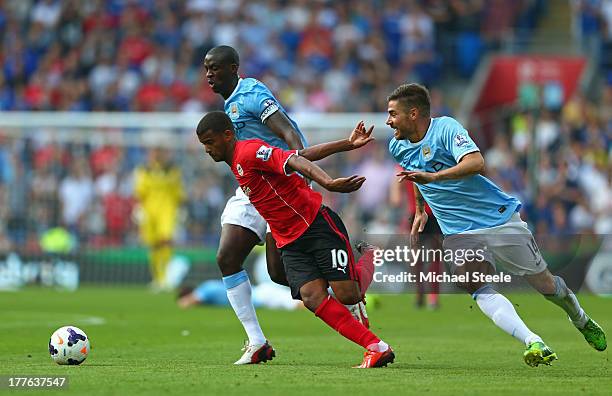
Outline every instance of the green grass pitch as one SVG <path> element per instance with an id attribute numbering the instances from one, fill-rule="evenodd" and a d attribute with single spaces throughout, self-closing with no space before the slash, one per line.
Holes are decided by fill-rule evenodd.
<path id="1" fill-rule="evenodd" d="M 203 307 L 185 311 L 177 308 L 171 294 L 152 294 L 143 288 L 103 288 L 85 287 L 74 293 L 35 288 L 13 293 L 0 293 L 0 375 L 65 375 L 69 377 L 69 389 L 38 391 L 47 394 L 110 394 L 279 395 L 297 394 L 314 395 L 346 394 L 350 395 L 451 394 L 487 395 L 494 394 L 611 394 L 612 388 L 609 349 L 602 353 L 592 350 L 559 309 L 537 295 L 509 295 L 527 324 L 553 347 L 560 359 L 550 367 L 530 368 L 522 360 L 523 346 L 490 323 L 467 295 L 446 295 L 441 298 L 442 308 L 434 312 L 413 309 L 414 295 L 382 296 L 380 307 L 369 311 L 374 331 L 395 348 L 396 362 L 385 369 L 357 370 L 350 367 L 361 362 L 362 350 L 342 338 L 307 311 L 293 312 L 258 310 L 260 324 L 278 352 L 274 361 L 254 366 L 233 366 L 232 362 L 238 358 L 244 337 L 241 327 L 230 308 Z M 91 356 L 80 366 L 57 366 L 49 357 L 47 347 L 49 336 L 56 328 L 70 324 L 80 327 L 89 335 L 92 345 Z M 612 300 L 581 294 L 582 305 L 612 336 Z M 5 388 L 1 394 L 19 394 Z"/>

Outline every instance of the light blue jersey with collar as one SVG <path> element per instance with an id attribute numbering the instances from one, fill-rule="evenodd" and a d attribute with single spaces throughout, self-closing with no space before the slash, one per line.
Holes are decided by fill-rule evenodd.
<path id="1" fill-rule="evenodd" d="M 490 180 L 480 174 L 468 177 L 425 184 L 416 184 L 435 216 L 444 235 L 451 235 L 467 231 L 494 227 L 506 223 L 514 213 L 520 209 L 521 205 L 520 201 L 504 192 Z M 407 140 L 397 140 L 393 138 L 389 144 L 389 151 L 400 165 L 408 171 L 418 171 L 435 172 L 455 166 L 464 155 L 480 150 L 462 125 L 451 117 L 431 118 L 430 125 L 423 139 L 415 144 Z"/>
<path id="2" fill-rule="evenodd" d="M 287 117 L 292 124 L 299 135 L 303 145 L 306 147 L 307 143 L 297 124 L 289 117 L 284 109 L 265 85 L 261 82 L 253 78 L 244 78 L 239 80 L 235 90 L 225 102 L 224 109 L 226 113 L 230 118 L 235 128 L 236 135 L 238 140 L 256 139 L 260 139 L 273 146 L 287 150 L 289 148 L 285 141 L 279 137 L 264 124 L 267 118 L 278 111 L 282 111 Z"/>

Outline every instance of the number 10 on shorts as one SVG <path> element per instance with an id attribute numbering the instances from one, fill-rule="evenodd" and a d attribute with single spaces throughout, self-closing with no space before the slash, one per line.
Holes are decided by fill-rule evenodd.
<path id="1" fill-rule="evenodd" d="M 346 267 L 348 263 L 348 255 L 346 251 L 341 249 L 332 249 L 331 251 L 332 263 L 332 268 L 337 269 L 342 272 L 346 274 Z"/>

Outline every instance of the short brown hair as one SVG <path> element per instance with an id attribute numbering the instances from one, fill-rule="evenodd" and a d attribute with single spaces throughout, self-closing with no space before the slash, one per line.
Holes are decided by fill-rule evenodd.
<path id="1" fill-rule="evenodd" d="M 430 117 L 430 97 L 427 88 L 417 83 L 412 83 L 408 84 L 403 84 L 398 87 L 387 97 L 387 101 L 397 100 L 400 103 L 407 109 L 414 107 L 418 109 L 421 116 L 426 117 Z"/>

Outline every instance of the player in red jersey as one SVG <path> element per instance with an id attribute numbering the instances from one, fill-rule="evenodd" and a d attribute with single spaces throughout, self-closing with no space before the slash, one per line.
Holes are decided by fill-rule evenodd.
<path id="1" fill-rule="evenodd" d="M 355 304 L 363 299 L 347 231 L 339 216 L 323 205 L 321 195 L 310 188 L 304 177 L 313 180 L 329 191 L 349 193 L 360 188 L 366 178 L 355 175 L 345 178 L 334 179 L 309 160 L 317 160 L 337 152 L 358 148 L 371 140 L 372 127 L 366 132 L 363 123 L 358 124 L 356 130 L 361 136 L 358 143 L 349 139 L 314 146 L 301 150 L 286 151 L 269 145 L 258 139 L 237 141 L 231 120 L 224 112 L 214 111 L 204 116 L 197 126 L 196 133 L 206 152 L 217 162 L 224 161 L 229 165 L 241 188 L 261 215 L 268 223 L 280 252 L 293 297 L 302 300 L 304 305 L 327 324 L 348 339 L 364 347 L 366 351 L 360 368 L 381 367 L 393 362 L 395 356 L 391 348 L 352 316 L 348 309 L 342 304 Z M 335 293 L 335 299 L 326 292 L 329 285 Z"/>

